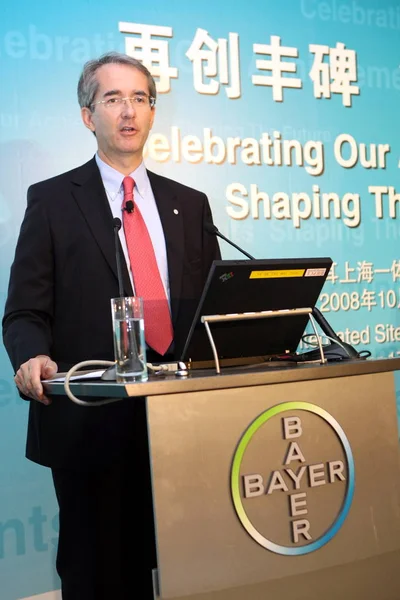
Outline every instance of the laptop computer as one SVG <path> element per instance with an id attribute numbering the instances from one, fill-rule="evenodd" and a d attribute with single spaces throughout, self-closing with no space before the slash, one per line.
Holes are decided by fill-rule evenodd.
<path id="1" fill-rule="evenodd" d="M 221 260 L 213 262 L 181 356 L 182 362 L 201 367 L 213 360 L 212 348 L 204 325 L 201 321 L 202 316 L 307 308 L 313 309 L 318 299 L 332 264 L 332 258 L 319 258 L 272 259 L 250 260 Z M 248 320 L 210 323 L 210 327 L 221 364 L 238 364 L 247 362 L 252 357 L 281 357 L 295 352 L 307 325 L 309 315 L 297 315 Z"/>

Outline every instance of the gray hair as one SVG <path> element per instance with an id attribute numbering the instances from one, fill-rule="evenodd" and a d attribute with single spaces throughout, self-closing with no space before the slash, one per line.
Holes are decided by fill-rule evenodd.
<path id="1" fill-rule="evenodd" d="M 116 52 L 108 52 L 97 59 L 91 60 L 85 63 L 78 84 L 78 101 L 81 108 L 85 107 L 90 108 L 98 90 L 99 84 L 96 75 L 97 70 L 102 66 L 108 64 L 120 64 L 130 66 L 143 73 L 147 78 L 150 96 L 156 99 L 156 85 L 152 76 L 148 69 L 138 60 L 124 54 Z"/>

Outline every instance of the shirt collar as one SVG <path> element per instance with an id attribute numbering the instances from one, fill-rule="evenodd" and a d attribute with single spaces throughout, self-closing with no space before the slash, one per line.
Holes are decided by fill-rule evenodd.
<path id="1" fill-rule="evenodd" d="M 143 161 L 141 163 L 134 172 L 130 174 L 135 181 L 136 187 L 139 193 L 143 198 L 146 197 L 147 192 L 149 188 L 150 184 L 146 168 Z M 122 184 L 122 179 L 121 182 Z"/>
<path id="2" fill-rule="evenodd" d="M 113 201 L 122 187 L 122 182 L 124 178 L 124 175 L 106 163 L 99 157 L 98 153 L 96 153 L 95 158 L 104 186 L 108 192 Z M 146 169 L 143 160 L 141 163 L 130 175 L 135 181 L 136 188 L 141 196 L 145 197 L 150 184 Z"/>

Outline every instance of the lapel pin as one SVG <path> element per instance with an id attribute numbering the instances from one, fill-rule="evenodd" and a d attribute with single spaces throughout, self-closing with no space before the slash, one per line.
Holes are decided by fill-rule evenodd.
<path id="1" fill-rule="evenodd" d="M 179 213 L 180 212 L 176 209 L 173 210 L 174 214 L 178 215 Z"/>

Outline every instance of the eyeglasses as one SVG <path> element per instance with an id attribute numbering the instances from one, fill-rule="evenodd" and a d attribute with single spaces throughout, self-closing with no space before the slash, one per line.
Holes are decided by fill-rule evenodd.
<path id="1" fill-rule="evenodd" d="M 153 97 L 146 94 L 137 94 L 131 97 L 111 97 L 104 100 L 98 101 L 91 104 L 90 107 L 100 104 L 104 104 L 107 109 L 115 110 L 119 108 L 119 109 L 129 101 L 131 105 L 137 108 L 148 106 L 152 108 L 155 106 L 156 99 Z"/>

